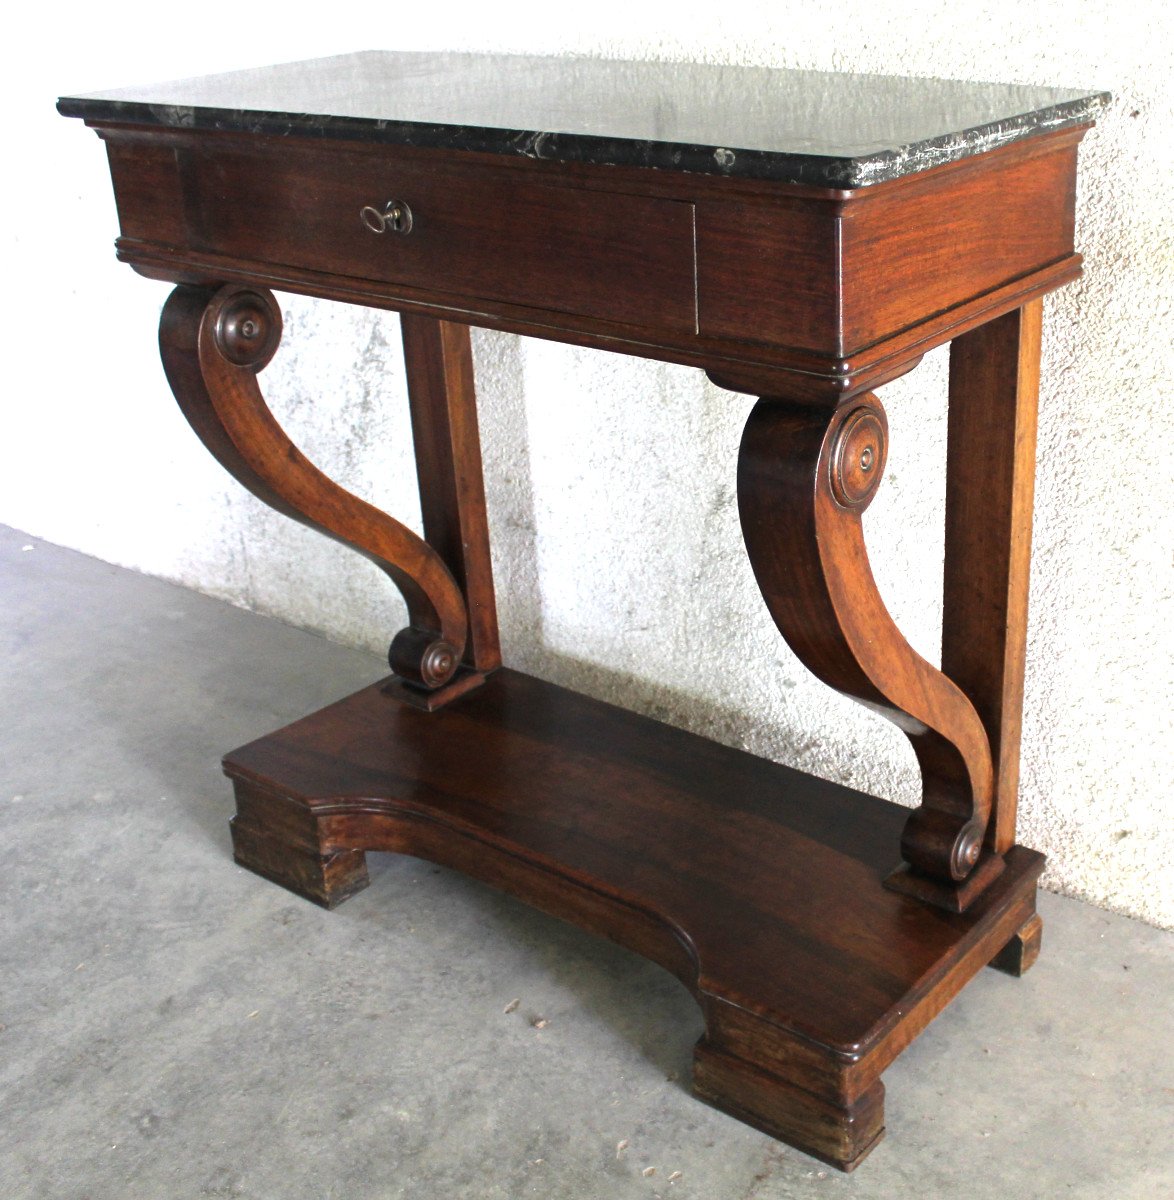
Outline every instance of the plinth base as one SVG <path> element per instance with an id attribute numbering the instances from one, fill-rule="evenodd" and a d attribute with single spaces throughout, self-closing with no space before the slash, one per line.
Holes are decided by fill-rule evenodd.
<path id="1" fill-rule="evenodd" d="M 658 962 L 683 980 L 702 1006 L 707 1031 L 695 1051 L 695 1092 L 729 1113 L 839 1168 L 851 1170 L 884 1135 L 882 1072 L 974 974 L 1027 931 L 1039 942 L 1033 903 L 1043 856 L 1016 846 L 998 880 L 964 913 L 951 913 L 885 888 L 908 809 L 759 759 L 513 671 L 500 670 L 478 688 L 432 714 L 402 703 L 378 684 L 229 754 L 224 764 L 238 798 L 233 833 L 237 861 L 317 902 L 332 907 L 367 884 L 363 850 L 405 852 L 451 866 Z"/>

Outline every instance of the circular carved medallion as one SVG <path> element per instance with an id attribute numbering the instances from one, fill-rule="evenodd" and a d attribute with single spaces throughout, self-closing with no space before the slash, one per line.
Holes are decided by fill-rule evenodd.
<path id="1" fill-rule="evenodd" d="M 833 495 L 838 503 L 847 508 L 862 509 L 870 501 L 879 483 L 885 466 L 887 443 L 887 429 L 882 410 L 868 405 L 862 405 L 849 412 L 840 424 L 834 438 L 830 460 L 830 482 Z"/>

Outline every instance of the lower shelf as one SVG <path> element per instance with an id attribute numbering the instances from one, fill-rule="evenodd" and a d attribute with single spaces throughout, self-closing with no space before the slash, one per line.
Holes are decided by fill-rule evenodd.
<path id="1" fill-rule="evenodd" d="M 364 850 L 402 851 L 454 867 L 623 945 L 673 971 L 698 998 L 707 1024 L 696 1054 L 695 1090 L 716 1105 L 840 1168 L 852 1169 L 884 1134 L 882 1071 L 970 979 L 1032 923 L 1042 855 L 1016 846 L 997 882 L 964 914 L 952 914 L 882 887 L 897 860 L 904 808 L 760 759 L 510 670 L 500 670 L 479 688 L 433 714 L 405 704 L 376 685 L 229 754 L 223 764 L 237 791 L 234 843 L 239 862 L 329 907 L 366 885 Z"/>

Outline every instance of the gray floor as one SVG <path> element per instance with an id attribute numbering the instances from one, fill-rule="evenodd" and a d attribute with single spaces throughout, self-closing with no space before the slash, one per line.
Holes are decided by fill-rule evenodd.
<path id="1" fill-rule="evenodd" d="M 227 834 L 231 792 L 216 766 L 221 753 L 379 677 L 379 661 L 274 622 L 0 528 L 0 797 L 5 829 L 0 877 L 0 1198 L 186 1198 L 545 1197 L 736 1200 L 794 1197 L 1087 1197 L 1148 1200 L 1174 1195 L 1174 1077 L 1169 1066 L 1174 967 L 1170 935 L 1072 901 L 1044 895 L 1045 956 L 1023 981 L 985 971 L 886 1075 L 888 1138 L 854 1176 L 844 1177 L 691 1099 L 686 1084 L 699 1015 L 684 989 L 659 969 L 450 872 L 416 860 L 371 854 L 372 887 L 329 914 L 232 865 Z"/>

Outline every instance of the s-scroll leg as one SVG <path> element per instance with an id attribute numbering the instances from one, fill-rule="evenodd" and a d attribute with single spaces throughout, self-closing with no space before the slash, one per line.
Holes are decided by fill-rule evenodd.
<path id="1" fill-rule="evenodd" d="M 380 568 L 398 588 L 408 607 L 409 625 L 392 639 L 388 661 L 423 707 L 433 707 L 477 681 L 467 672 L 455 679 L 466 649 L 469 626 L 464 595 L 439 553 L 404 525 L 342 488 L 313 465 L 291 442 L 266 405 L 256 379 L 276 351 L 282 332 L 281 314 L 273 295 L 264 288 L 232 284 L 220 288 L 176 287 L 164 307 L 160 327 L 160 347 L 165 371 L 181 410 L 206 447 L 242 485 L 277 511 L 358 551 Z"/>
<path id="2" fill-rule="evenodd" d="M 742 442 L 738 474 L 739 505 L 745 542 L 760 589 L 776 625 L 797 656 L 820 680 L 868 705 L 897 724 L 910 739 L 922 772 L 922 801 L 906 822 L 900 848 L 906 865 L 887 880 L 888 885 L 954 911 L 963 910 L 1003 867 L 1000 856 L 983 853 L 992 800 L 992 759 L 987 733 L 973 705 L 957 685 L 913 650 L 895 625 L 876 588 L 863 537 L 861 515 L 876 493 L 885 465 L 888 431 L 883 408 L 875 396 L 864 393 L 833 407 L 765 397 L 751 411 Z"/>

